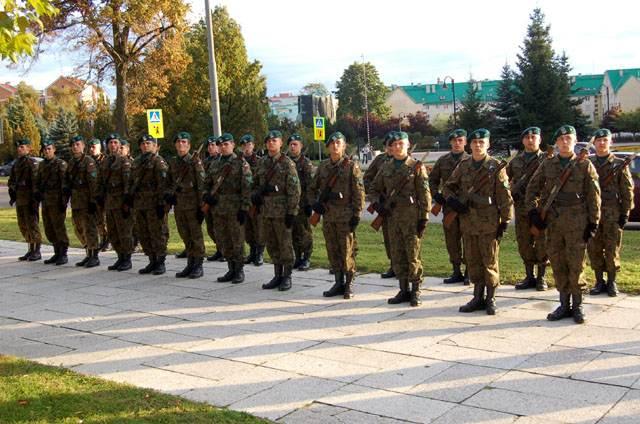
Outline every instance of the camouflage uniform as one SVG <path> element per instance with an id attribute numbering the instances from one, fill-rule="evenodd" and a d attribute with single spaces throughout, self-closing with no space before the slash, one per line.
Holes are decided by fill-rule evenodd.
<path id="1" fill-rule="evenodd" d="M 11 204 L 16 203 L 16 212 L 19 228 L 25 240 L 29 245 L 28 252 L 18 259 L 35 261 L 41 258 L 40 250 L 41 236 L 38 223 L 39 219 L 38 203 L 34 195 L 36 189 L 35 185 L 37 172 L 37 164 L 34 158 L 28 156 L 17 158 L 12 168 L 8 183 Z"/>
<path id="2" fill-rule="evenodd" d="M 106 250 L 109 243 L 107 224 L 106 211 L 104 203 L 104 199 L 99 196 L 97 200 L 96 225 L 100 241 L 99 249 Z M 103 163 L 106 162 L 107 155 L 101 152 L 101 153 L 91 158 L 96 162 L 96 166 L 98 170 L 98 178 L 100 182 L 100 174 L 103 169 Z"/>
<path id="3" fill-rule="evenodd" d="M 257 266 L 262 265 L 263 261 L 264 243 L 261 226 L 261 219 L 259 212 L 256 214 L 248 217 L 247 221 L 245 224 L 245 239 L 251 250 L 249 255 L 245 261 L 245 263 L 252 263 Z M 249 164 L 252 175 L 256 174 L 259 158 L 254 151 L 251 156 L 243 156 L 243 159 Z"/>
<path id="4" fill-rule="evenodd" d="M 222 257 L 218 243 L 218 239 L 216 235 L 217 230 L 213 223 L 213 217 L 212 212 L 213 211 L 209 210 L 204 217 L 206 225 L 207 234 L 216 246 L 216 252 L 211 256 L 206 259 L 212 261 L 216 261 Z M 203 162 L 203 167 L 205 171 L 206 176 L 215 162 L 219 159 L 220 154 L 213 156 L 210 155 L 206 156 Z M 219 253 L 219 257 L 217 256 Z"/>
<path id="5" fill-rule="evenodd" d="M 296 216 L 292 230 L 292 234 L 293 246 L 296 259 L 293 267 L 301 270 L 305 270 L 309 268 L 309 262 L 313 248 L 313 236 L 309 218 L 311 214 L 311 209 L 310 204 L 313 200 L 313 195 L 311 189 L 313 174 L 313 165 L 310 160 L 302 154 L 297 157 L 288 155 L 291 160 L 295 163 L 297 173 L 301 188 L 301 193 L 299 207 L 299 212 Z"/>

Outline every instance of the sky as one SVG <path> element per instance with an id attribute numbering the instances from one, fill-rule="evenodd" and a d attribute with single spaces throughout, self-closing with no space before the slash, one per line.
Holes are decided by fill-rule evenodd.
<path id="1" fill-rule="evenodd" d="M 536 6 L 542 9 L 551 28 L 554 49 L 558 53 L 565 51 L 573 68 L 572 74 L 601 73 L 608 69 L 640 68 L 640 27 L 637 22 L 640 5 L 637 1 L 548 0 L 422 1 L 337 0 L 311 1 L 289 0 L 256 1 L 246 0 L 211 0 L 212 7 L 218 4 L 227 6 L 231 17 L 240 24 L 250 58 L 262 62 L 269 95 L 285 92 L 297 93 L 308 82 L 322 82 L 332 91 L 344 70 L 353 62 L 370 61 L 378 70 L 384 84 L 407 85 L 413 83 L 433 83 L 439 78 L 452 77 L 457 81 L 466 81 L 471 76 L 478 80 L 499 78 L 501 68 L 506 62 L 514 67 L 529 21 L 529 15 Z M 28 71 L 0 67 L 0 82 L 16 83 L 22 79 L 41 90 L 61 74 L 70 74 L 79 60 L 78 53 L 65 50 L 64 46 L 51 46 Z M 195 21 L 204 15 L 204 0 L 188 0 L 191 5 L 189 19 Z M 113 87 L 107 87 L 107 92 L 113 96 Z"/>

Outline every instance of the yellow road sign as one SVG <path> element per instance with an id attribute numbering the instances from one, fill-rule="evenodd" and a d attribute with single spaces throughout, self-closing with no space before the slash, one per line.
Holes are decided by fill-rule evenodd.
<path id="1" fill-rule="evenodd" d="M 314 122 L 314 140 L 317 141 L 324 141 L 325 139 L 325 118 L 323 117 L 315 117 L 313 118 Z"/>
<path id="2" fill-rule="evenodd" d="M 164 138 L 164 134 L 162 113 L 162 109 L 147 109 L 146 112 L 147 117 L 148 129 L 149 134 L 155 138 Z"/>

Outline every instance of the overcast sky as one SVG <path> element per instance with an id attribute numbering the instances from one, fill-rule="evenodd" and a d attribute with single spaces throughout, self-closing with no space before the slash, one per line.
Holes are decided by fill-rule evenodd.
<path id="1" fill-rule="evenodd" d="M 308 82 L 322 82 L 331 90 L 348 64 L 364 59 L 376 65 L 384 84 L 429 83 L 448 75 L 459 81 L 467 80 L 471 74 L 476 79 L 497 79 L 505 61 L 514 66 L 533 8 L 541 7 L 549 24 L 556 52 L 567 51 L 574 74 L 601 73 L 607 69 L 640 67 L 640 26 L 638 22 L 639 4 L 634 0 L 584 1 L 570 0 L 562 1 L 540 0 L 430 1 L 326 0 L 322 1 L 278 0 L 266 1 L 244 0 L 212 0 L 212 5 L 225 4 L 231 15 L 241 26 L 250 57 L 262 63 L 270 95 L 282 92 L 296 92 Z M 0 68 L 0 81 L 16 82 L 23 79 L 40 90 L 61 74 L 69 74 L 78 60 L 76 55 L 59 47 L 49 49 L 25 76 L 17 69 Z M 204 0 L 191 0 L 190 20 L 195 20 L 204 15 Z"/>

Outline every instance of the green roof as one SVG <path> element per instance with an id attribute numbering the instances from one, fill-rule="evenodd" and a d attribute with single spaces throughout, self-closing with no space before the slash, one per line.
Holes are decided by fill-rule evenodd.
<path id="1" fill-rule="evenodd" d="M 606 71 L 606 75 L 607 75 L 610 81 L 613 88 L 614 92 L 618 91 L 630 77 L 634 77 L 640 79 L 640 68 L 636 68 L 632 69 L 628 69 L 610 70 Z"/>
<path id="2" fill-rule="evenodd" d="M 597 95 L 601 90 L 603 84 L 604 76 L 601 74 L 597 75 L 579 75 L 572 77 L 573 81 L 572 88 L 572 95 L 580 97 Z"/>
<path id="3" fill-rule="evenodd" d="M 400 86 L 413 101 L 418 104 L 434 104 L 451 103 L 453 100 L 453 94 L 451 84 L 447 84 L 447 89 L 443 88 L 441 84 L 415 84 L 408 86 Z M 497 100 L 497 90 L 499 82 L 498 80 L 489 81 L 489 80 L 475 82 L 480 85 L 478 94 L 482 101 L 490 102 Z M 460 83 L 456 82 L 455 84 L 456 104 L 466 95 L 470 85 L 469 81 Z"/>

